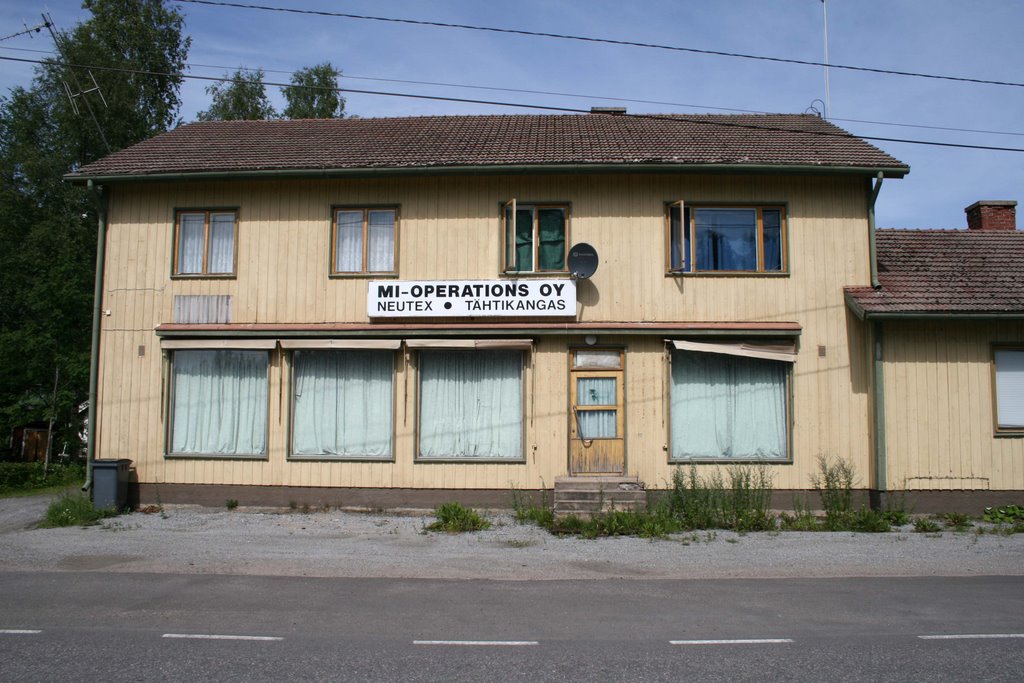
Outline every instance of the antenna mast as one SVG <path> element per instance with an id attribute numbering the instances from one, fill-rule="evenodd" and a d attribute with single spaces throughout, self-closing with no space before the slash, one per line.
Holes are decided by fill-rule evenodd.
<path id="1" fill-rule="evenodd" d="M 76 115 L 81 114 L 75 99 L 80 99 L 85 105 L 87 111 L 94 124 L 101 139 L 108 152 L 113 151 L 97 118 L 87 95 L 94 92 L 98 95 L 105 109 L 108 106 L 102 92 L 91 71 L 87 69 L 86 72 L 92 82 L 92 86 L 84 90 L 79 81 L 74 68 L 69 66 L 68 70 L 73 81 L 75 92 L 73 92 L 67 81 L 63 81 L 66 94 Z M 44 26 L 49 30 L 60 58 L 66 62 L 67 58 L 63 48 L 60 36 L 54 29 L 54 24 L 49 14 L 43 13 Z"/>
<path id="2" fill-rule="evenodd" d="M 824 38 L 824 64 L 825 95 L 824 118 L 827 120 L 830 114 L 830 97 L 829 74 L 829 57 L 828 34 L 827 0 L 821 0 L 823 10 Z"/>

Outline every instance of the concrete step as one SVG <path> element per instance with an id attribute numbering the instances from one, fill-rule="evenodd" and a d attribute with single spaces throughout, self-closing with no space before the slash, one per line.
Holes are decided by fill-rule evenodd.
<path id="1" fill-rule="evenodd" d="M 554 495 L 554 511 L 557 516 L 572 515 L 587 518 L 599 513 L 614 510 L 641 510 L 646 507 L 647 499 L 644 485 L 637 477 L 605 476 L 593 476 L 589 477 L 556 477 Z"/>

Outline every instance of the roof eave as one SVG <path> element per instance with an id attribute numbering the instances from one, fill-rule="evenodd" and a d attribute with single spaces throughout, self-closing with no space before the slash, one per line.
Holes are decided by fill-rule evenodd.
<path id="1" fill-rule="evenodd" d="M 100 184 L 135 182 L 153 182 L 215 180 L 247 180 L 293 178 L 299 179 L 324 178 L 349 178 L 391 176 L 511 174 L 541 173 L 546 174 L 609 173 L 721 173 L 803 175 L 833 174 L 875 176 L 879 173 L 888 178 L 901 178 L 910 172 L 909 166 L 879 167 L 770 164 L 681 164 L 619 163 L 615 164 L 546 164 L 357 168 L 283 169 L 264 169 L 221 171 L 185 171 L 165 173 L 66 174 L 63 179 L 74 184 L 83 184 L 89 181 Z"/>

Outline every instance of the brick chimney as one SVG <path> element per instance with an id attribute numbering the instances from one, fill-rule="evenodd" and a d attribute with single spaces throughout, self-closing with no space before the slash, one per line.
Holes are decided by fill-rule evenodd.
<path id="1" fill-rule="evenodd" d="M 1015 208 L 1018 202 L 1001 200 L 981 200 L 965 208 L 969 230 L 1000 231 L 1016 231 Z"/>

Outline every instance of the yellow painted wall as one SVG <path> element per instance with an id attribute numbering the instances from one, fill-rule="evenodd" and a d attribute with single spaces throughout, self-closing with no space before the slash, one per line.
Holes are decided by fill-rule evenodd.
<path id="1" fill-rule="evenodd" d="M 554 477 L 566 473 L 567 348 L 580 337 L 540 338 L 526 374 L 526 464 L 413 464 L 415 374 L 401 363 L 396 378 L 396 459 L 394 463 L 287 462 L 287 370 L 281 353 L 272 354 L 269 453 L 267 461 L 171 460 L 164 459 L 166 369 L 153 328 L 170 321 L 175 294 L 232 294 L 234 323 L 366 322 L 366 279 L 328 279 L 331 204 L 398 204 L 401 210 L 398 275 L 403 279 L 498 279 L 500 264 L 499 204 L 513 196 L 521 202 L 570 202 L 572 242 L 592 243 L 601 255 L 601 266 L 591 281 L 579 283 L 579 322 L 682 322 L 791 321 L 801 324 L 800 353 L 794 368 L 794 463 L 774 466 L 777 488 L 807 488 L 817 454 L 848 456 L 865 477 L 869 466 L 868 376 L 862 326 L 853 322 L 843 303 L 842 286 L 868 282 L 865 180 L 845 177 L 686 175 L 571 175 L 147 184 L 112 188 L 103 323 L 98 458 L 132 457 L 144 482 L 464 488 L 551 487 Z M 689 202 L 754 202 L 787 206 L 790 274 L 786 276 L 666 277 L 664 204 L 677 198 Z M 601 343 L 626 345 L 627 456 L 629 473 L 660 487 L 672 477 L 667 460 L 667 368 L 663 337 L 601 338 Z M 228 280 L 171 280 L 170 275 L 174 209 L 239 206 L 238 278 Z"/>
<path id="2" fill-rule="evenodd" d="M 992 368 L 992 343 L 1024 343 L 1024 323 L 898 323 L 886 322 L 884 326 L 884 372 L 888 485 L 892 489 L 923 489 L 946 490 L 973 489 L 1024 490 L 1024 438 L 994 435 Z"/>

